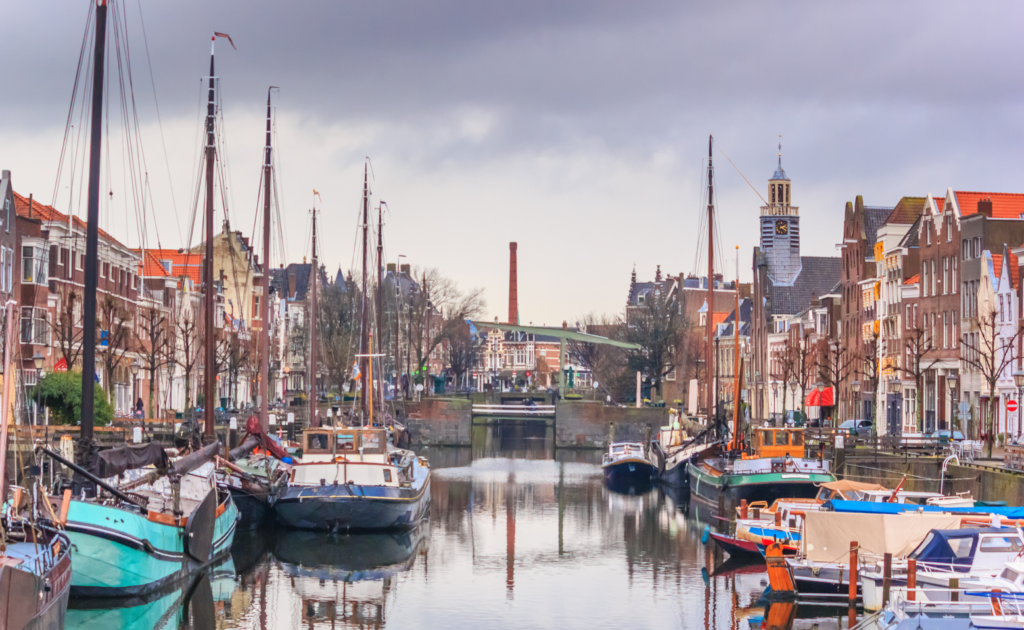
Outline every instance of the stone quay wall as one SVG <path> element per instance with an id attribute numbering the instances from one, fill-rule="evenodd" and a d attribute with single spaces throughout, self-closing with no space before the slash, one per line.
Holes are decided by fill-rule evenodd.
<path id="1" fill-rule="evenodd" d="M 464 398 L 430 398 L 405 403 L 406 414 L 400 419 L 406 426 L 409 431 L 412 444 L 421 445 L 454 446 L 469 446 L 471 441 L 472 402 Z"/>

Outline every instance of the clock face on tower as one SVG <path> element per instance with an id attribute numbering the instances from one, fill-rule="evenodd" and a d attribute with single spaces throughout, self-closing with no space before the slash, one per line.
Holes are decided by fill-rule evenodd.
<path id="1" fill-rule="evenodd" d="M 784 235 L 788 234 L 788 224 L 785 220 L 780 220 L 775 223 L 775 230 L 776 234 Z"/>

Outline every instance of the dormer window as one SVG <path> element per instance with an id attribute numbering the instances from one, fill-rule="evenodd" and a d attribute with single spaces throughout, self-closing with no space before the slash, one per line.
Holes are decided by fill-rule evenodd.
<path id="1" fill-rule="evenodd" d="M 161 265 L 167 273 L 172 273 L 172 260 L 164 259 L 159 261 Z"/>

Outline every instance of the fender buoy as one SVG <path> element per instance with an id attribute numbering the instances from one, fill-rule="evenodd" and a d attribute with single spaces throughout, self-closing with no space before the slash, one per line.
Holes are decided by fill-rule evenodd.
<path id="1" fill-rule="evenodd" d="M 704 526 L 702 534 L 701 541 L 703 545 L 707 545 L 710 537 L 710 528 L 709 524 Z"/>

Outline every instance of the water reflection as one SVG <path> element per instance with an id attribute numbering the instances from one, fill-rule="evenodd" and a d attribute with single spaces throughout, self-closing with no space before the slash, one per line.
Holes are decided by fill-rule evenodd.
<path id="1" fill-rule="evenodd" d="M 126 608 L 86 609 L 79 601 L 69 615 L 69 628 L 281 628 L 593 628 L 712 628 L 724 630 L 769 627 L 846 627 L 845 611 L 767 607 L 762 597 L 767 583 L 762 563 L 738 564 L 700 542 L 703 527 L 717 524 L 713 506 L 690 500 L 686 492 L 636 487 L 619 492 L 604 487 L 598 451 L 554 450 L 552 428 L 534 424 L 474 427 L 473 447 L 423 449 L 435 470 L 429 521 L 413 531 L 399 534 L 335 535 L 301 532 L 239 532 L 229 560 L 205 577 L 158 600 Z"/>

